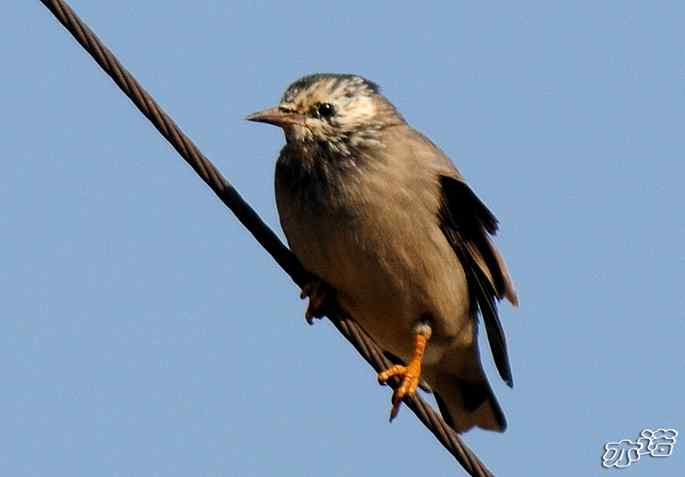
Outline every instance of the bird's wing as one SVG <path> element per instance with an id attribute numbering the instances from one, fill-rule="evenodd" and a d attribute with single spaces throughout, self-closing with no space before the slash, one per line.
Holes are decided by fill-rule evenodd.
<path id="1" fill-rule="evenodd" d="M 439 178 L 442 195 L 442 202 L 439 214 L 441 228 L 460 261 L 465 271 L 473 314 L 480 312 L 483 319 L 496 366 L 502 378 L 510 387 L 513 383 L 504 333 L 498 316 L 496 301 L 506 297 L 515 306 L 518 301 L 512 282 L 502 258 L 491 242 L 489 236 L 495 234 L 497 229 L 497 219 L 460 177 L 441 174 Z"/>

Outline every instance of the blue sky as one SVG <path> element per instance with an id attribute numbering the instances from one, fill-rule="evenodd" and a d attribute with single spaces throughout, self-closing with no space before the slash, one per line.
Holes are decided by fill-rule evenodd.
<path id="1" fill-rule="evenodd" d="M 510 426 L 505 434 L 471 431 L 464 439 L 497 475 L 682 475 L 685 471 L 685 443 L 677 444 L 671 458 L 646 458 L 624 470 L 603 470 L 600 465 L 603 443 L 636 437 L 643 428 L 672 427 L 685 432 L 683 369 L 685 253 L 682 177 L 685 172 L 685 5 L 681 2 L 575 2 L 425 3 L 411 7 L 389 2 L 197 2 L 121 2 L 75 1 L 71 4 L 280 235 L 273 194 L 273 165 L 283 139 L 278 130 L 242 121 L 245 114 L 274 104 L 290 81 L 311 71 L 356 72 L 377 81 L 410 122 L 444 148 L 502 224 L 497 242 L 508 261 L 521 298 L 521 308 L 502 307 L 502 317 L 509 341 L 515 385 L 512 391 L 498 379 L 488 352 L 483 357 Z M 138 476 L 233 475 L 461 475 L 455 462 L 406 409 L 388 425 L 389 389 L 377 386 L 373 372 L 327 321 L 307 328 L 298 290 L 39 2 L 9 2 L 0 39 L 3 62 L 0 123 L 4 160 L 0 161 L 0 311 L 0 475 Z"/>

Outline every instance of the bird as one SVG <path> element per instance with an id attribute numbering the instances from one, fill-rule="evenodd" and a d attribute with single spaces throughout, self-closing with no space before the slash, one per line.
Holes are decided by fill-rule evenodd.
<path id="1" fill-rule="evenodd" d="M 291 250 L 313 278 L 302 289 L 301 297 L 310 299 L 305 315 L 308 322 L 323 316 L 332 299 L 354 318 L 382 349 L 393 365 L 376 376 L 382 385 L 395 378 L 399 383 L 392 394 L 390 420 L 397 415 L 403 398 L 414 395 L 419 387 L 433 393 L 444 420 L 459 434 L 474 428 L 503 432 L 508 423 L 483 370 L 477 336 L 480 319 L 484 324 L 495 365 L 503 381 L 514 387 L 504 331 L 498 315 L 498 302 L 505 299 L 517 307 L 518 298 L 504 259 L 491 241 L 498 228 L 498 220 L 467 184 L 463 176 L 440 148 L 411 126 L 375 83 L 357 74 L 317 73 L 297 79 L 286 89 L 277 106 L 248 115 L 246 120 L 279 126 L 286 137 L 275 166 L 276 203 L 281 224 Z"/>

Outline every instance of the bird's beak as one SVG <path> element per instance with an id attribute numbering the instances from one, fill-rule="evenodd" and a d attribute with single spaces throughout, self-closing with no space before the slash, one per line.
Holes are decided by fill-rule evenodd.
<path id="1" fill-rule="evenodd" d="M 277 107 L 273 107 L 265 110 L 253 113 L 245 117 L 246 120 L 250 121 L 267 123 L 281 127 L 296 124 L 304 124 L 304 117 L 298 113 L 282 110 Z"/>

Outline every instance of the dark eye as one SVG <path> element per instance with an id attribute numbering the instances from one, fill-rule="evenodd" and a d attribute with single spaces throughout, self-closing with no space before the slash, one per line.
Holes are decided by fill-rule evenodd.
<path id="1" fill-rule="evenodd" d="M 318 105 L 317 112 L 319 116 L 325 118 L 329 118 L 335 114 L 335 109 L 333 105 L 329 103 L 322 103 Z"/>

